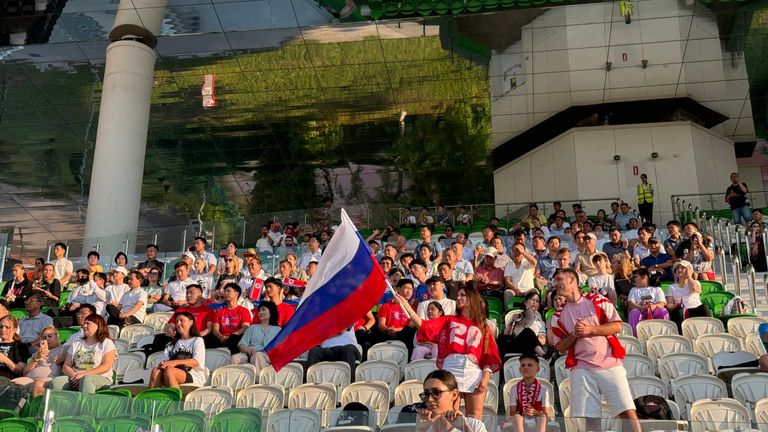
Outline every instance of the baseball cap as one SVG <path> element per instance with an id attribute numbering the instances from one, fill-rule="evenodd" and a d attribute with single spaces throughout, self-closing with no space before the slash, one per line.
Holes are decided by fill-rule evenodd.
<path id="1" fill-rule="evenodd" d="M 597 236 L 594 233 L 590 232 L 591 233 L 587 233 L 586 236 L 591 238 L 595 240 L 597 240 Z"/>
<path id="2" fill-rule="evenodd" d="M 484 257 L 486 256 L 490 256 L 494 258 L 496 258 L 498 255 L 498 251 L 492 246 L 485 249 Z"/>
<path id="3" fill-rule="evenodd" d="M 188 257 L 190 259 L 194 262 L 195 261 L 195 257 L 191 252 L 187 251 L 188 252 L 184 252 L 183 255 L 184 257 Z"/>
<path id="4" fill-rule="evenodd" d="M 677 262 L 673 265 L 673 269 L 676 269 L 681 266 L 688 268 L 692 268 L 692 264 L 688 261 L 686 260 L 682 260 Z"/>
<path id="5" fill-rule="evenodd" d="M 115 272 L 119 272 L 125 275 L 126 277 L 129 273 L 128 270 L 123 266 L 119 266 L 114 269 Z"/>
<path id="6" fill-rule="evenodd" d="M 660 242 L 659 238 L 654 236 L 655 237 L 650 237 L 648 241 L 650 243 L 660 243 Z"/>
<path id="7" fill-rule="evenodd" d="M 241 254 L 245 257 L 246 256 L 257 256 L 257 254 L 254 248 L 248 248 Z"/>

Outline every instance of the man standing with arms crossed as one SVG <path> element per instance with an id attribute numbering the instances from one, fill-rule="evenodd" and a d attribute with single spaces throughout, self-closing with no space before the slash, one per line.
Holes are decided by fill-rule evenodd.
<path id="1" fill-rule="evenodd" d="M 550 322 L 550 329 L 554 337 L 555 348 L 562 354 L 567 353 L 566 367 L 571 369 L 571 397 L 570 416 L 575 417 L 586 417 L 586 430 L 600 430 L 600 420 L 602 416 L 601 401 L 605 400 L 612 415 L 624 419 L 627 427 L 636 432 L 641 431 L 627 379 L 627 375 L 621 360 L 624 356 L 625 352 L 616 335 L 621 332 L 621 320 L 612 303 L 606 298 L 598 294 L 582 294 L 579 288 L 579 277 L 575 270 L 567 268 L 558 270 L 555 274 L 554 280 L 558 295 L 563 296 L 567 302 L 556 311 Z"/>

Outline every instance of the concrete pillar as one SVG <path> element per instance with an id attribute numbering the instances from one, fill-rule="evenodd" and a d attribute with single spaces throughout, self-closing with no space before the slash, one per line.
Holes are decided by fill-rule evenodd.
<path id="1" fill-rule="evenodd" d="M 126 238 L 134 246 L 136 239 L 153 79 L 156 56 L 154 50 L 165 10 L 167 0 L 121 0 L 106 52 L 106 62 L 86 220 L 83 256 L 98 243 L 103 257 L 112 256 L 123 249 Z"/>

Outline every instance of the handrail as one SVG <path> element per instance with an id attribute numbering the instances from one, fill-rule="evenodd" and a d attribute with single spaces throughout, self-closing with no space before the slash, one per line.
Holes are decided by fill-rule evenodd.
<path id="1" fill-rule="evenodd" d="M 738 254 L 734 254 L 731 258 L 731 265 L 736 295 L 741 296 L 741 275 L 740 277 L 741 269 L 741 265 L 740 260 Z"/>
<path id="2" fill-rule="evenodd" d="M 756 296 L 755 273 L 754 266 L 751 264 L 747 264 L 746 272 L 748 288 L 752 307 L 752 313 L 756 313 Z"/>
<path id="3" fill-rule="evenodd" d="M 727 289 L 728 283 L 726 260 L 725 255 L 724 248 L 720 245 L 716 252 L 720 261 L 721 279 L 723 287 Z"/>

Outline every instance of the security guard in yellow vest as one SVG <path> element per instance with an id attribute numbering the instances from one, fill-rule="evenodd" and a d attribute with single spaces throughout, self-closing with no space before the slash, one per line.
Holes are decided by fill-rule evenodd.
<path id="1" fill-rule="evenodd" d="M 640 174 L 641 182 L 637 187 L 638 209 L 641 217 L 645 219 L 646 222 L 652 223 L 653 206 L 653 200 L 654 192 L 652 184 L 648 183 L 646 174 Z"/>

